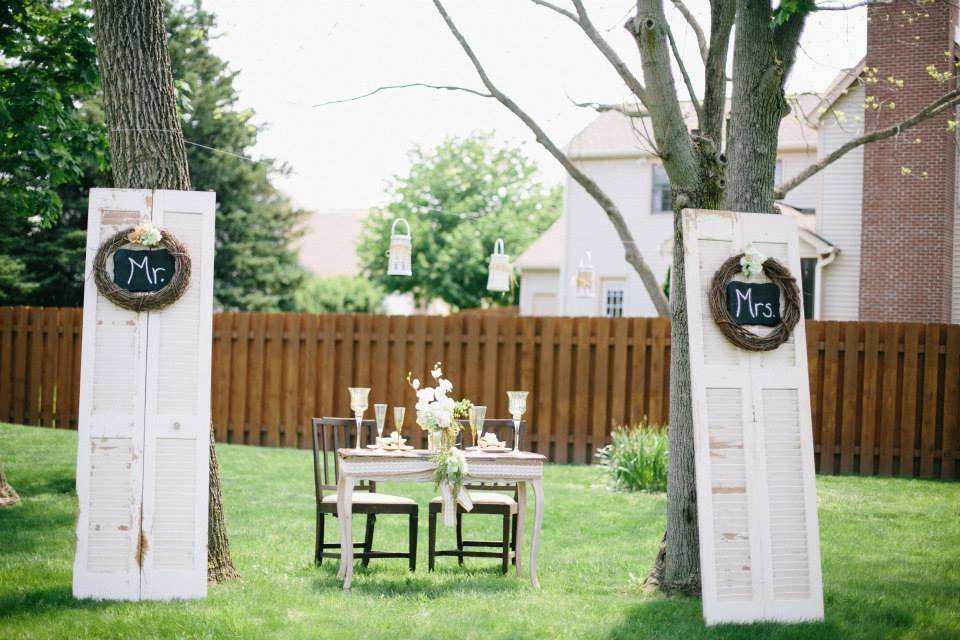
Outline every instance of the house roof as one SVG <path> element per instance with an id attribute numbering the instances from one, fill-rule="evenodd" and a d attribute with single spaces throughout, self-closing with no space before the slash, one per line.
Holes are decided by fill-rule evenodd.
<path id="1" fill-rule="evenodd" d="M 819 122 L 837 100 L 845 94 L 849 88 L 862 74 L 865 68 L 865 58 L 863 58 L 853 68 L 841 70 L 807 116 L 810 126 L 819 126 Z"/>
<path id="2" fill-rule="evenodd" d="M 565 150 L 572 159 L 579 160 L 628 158 L 653 156 L 653 130 L 649 117 L 629 117 L 618 111 L 607 111 L 599 115 L 568 143 Z M 816 123 L 811 121 L 809 117 L 822 98 L 815 94 L 799 94 L 790 98 L 793 108 L 791 114 L 782 120 L 779 133 L 779 150 L 784 151 L 815 151 L 817 147 L 817 137 Z M 687 125 L 692 128 L 696 126 L 695 112 L 691 103 L 683 101 L 681 108 Z M 631 110 L 635 105 L 623 105 Z"/>
<path id="3" fill-rule="evenodd" d="M 559 269 L 563 258 L 565 231 L 564 220 L 561 218 L 556 221 L 524 252 L 515 260 L 514 265 L 521 269 Z"/>
<path id="4" fill-rule="evenodd" d="M 327 277 L 343 275 L 353 276 L 361 273 L 355 246 L 362 229 L 363 220 L 369 215 L 369 209 L 334 209 L 326 211 L 311 213 L 303 223 L 304 235 L 294 246 L 298 250 L 300 264 L 307 270 L 319 277 Z"/>

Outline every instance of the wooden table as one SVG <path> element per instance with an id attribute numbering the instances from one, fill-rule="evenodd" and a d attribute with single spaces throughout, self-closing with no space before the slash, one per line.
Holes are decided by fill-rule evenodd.
<path id="1" fill-rule="evenodd" d="M 337 452 L 339 459 L 339 474 L 337 496 L 337 512 L 340 528 L 341 558 L 338 576 L 343 579 L 344 590 L 350 590 L 353 570 L 352 519 L 352 497 L 354 486 L 361 481 L 397 481 L 432 482 L 436 466 L 430 459 L 435 455 L 425 450 L 391 452 L 382 450 L 341 448 Z M 516 575 L 521 574 L 527 482 L 533 486 L 535 516 L 530 551 L 530 578 L 533 586 L 539 588 L 537 573 L 537 560 L 543 512 L 543 498 L 542 479 L 545 456 L 528 452 L 489 453 L 469 450 L 465 452 L 469 471 L 463 483 L 490 482 L 513 482 L 517 484 L 518 506 L 516 541 Z"/>

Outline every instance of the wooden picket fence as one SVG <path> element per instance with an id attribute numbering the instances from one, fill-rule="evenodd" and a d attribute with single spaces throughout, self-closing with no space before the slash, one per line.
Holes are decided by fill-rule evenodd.
<path id="1" fill-rule="evenodd" d="M 349 415 L 347 386 L 371 386 L 371 403 L 378 402 L 407 406 L 406 433 L 422 446 L 425 437 L 413 423 L 414 394 L 406 384 L 407 372 L 425 380 L 433 363 L 443 362 L 445 375 L 455 383 L 455 394 L 488 406 L 488 416 L 507 417 L 506 389 L 530 390 L 526 446 L 559 462 L 590 463 L 595 449 L 606 442 L 612 426 L 642 421 L 665 424 L 669 414 L 670 321 L 658 318 L 538 318 L 467 314 L 445 317 L 275 313 L 219 313 L 214 316 L 212 404 L 217 441 L 268 446 L 309 447 L 309 419 L 316 415 Z M 818 469 L 822 473 L 960 478 L 960 326 L 810 321 L 807 329 L 813 423 Z M 75 429 L 77 422 L 82 315 L 79 309 L 0 307 L 0 421 Z"/>

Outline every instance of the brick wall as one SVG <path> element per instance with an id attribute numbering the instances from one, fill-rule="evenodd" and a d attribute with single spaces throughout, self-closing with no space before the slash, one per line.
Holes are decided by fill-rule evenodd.
<path id="1" fill-rule="evenodd" d="M 891 138 L 864 147 L 864 178 L 861 260 L 860 316 L 861 320 L 931 322 L 950 322 L 956 159 L 954 135 L 947 131 L 947 121 L 954 116 L 950 110 Z M 867 68 L 875 68 L 878 82 L 866 84 L 868 106 L 871 98 L 881 105 L 879 109 L 865 108 L 865 132 L 886 128 L 915 113 L 955 86 L 955 81 L 939 84 L 928 74 L 927 66 L 934 63 L 940 71 L 952 70 L 954 29 L 957 19 L 955 4 L 948 0 L 896 0 L 891 5 L 873 4 L 868 11 Z M 903 89 L 888 81 L 890 76 L 903 82 Z"/>

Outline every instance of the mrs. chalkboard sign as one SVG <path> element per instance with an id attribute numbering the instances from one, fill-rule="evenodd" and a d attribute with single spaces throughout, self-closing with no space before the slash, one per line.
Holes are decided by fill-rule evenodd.
<path id="1" fill-rule="evenodd" d="M 191 261 L 185 246 L 168 230 L 154 227 L 149 220 L 144 220 L 139 226 L 120 230 L 102 243 L 94 259 L 93 268 L 94 279 L 101 294 L 118 306 L 135 311 L 161 309 L 175 302 L 188 287 L 191 273 Z M 107 259 L 112 259 L 112 275 L 107 268 Z"/>
<path id="2" fill-rule="evenodd" d="M 751 247 L 744 252 L 731 257 L 724 262 L 714 275 L 709 292 L 709 305 L 714 320 L 727 339 L 738 347 L 752 351 L 767 351 L 775 349 L 787 341 L 800 318 L 800 294 L 795 279 L 786 267 L 773 258 L 768 258 Z M 746 328 L 750 325 L 772 327 L 772 331 L 763 335 Z M 762 274 L 770 282 L 750 282 L 749 280 Z M 748 281 L 734 281 L 732 277 L 742 274 Z M 780 299 L 782 294 L 783 298 L 782 311 Z"/>

